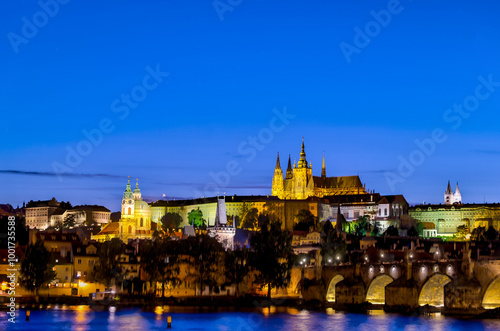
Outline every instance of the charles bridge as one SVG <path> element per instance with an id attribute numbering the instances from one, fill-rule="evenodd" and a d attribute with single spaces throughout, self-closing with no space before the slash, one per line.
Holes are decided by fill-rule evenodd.
<path id="1" fill-rule="evenodd" d="M 385 262 L 379 261 L 372 263 L 367 260 L 361 263 L 353 264 L 327 265 L 320 267 L 310 267 L 302 269 L 303 277 L 309 279 L 309 285 L 302 288 L 302 295 L 305 300 L 317 299 L 331 306 L 356 306 L 368 303 L 384 306 L 386 311 L 413 311 L 421 306 L 427 305 L 441 308 L 446 313 L 466 313 L 475 314 L 488 309 L 500 307 L 500 260 L 486 259 L 477 261 L 470 258 L 470 252 L 464 259 L 456 260 L 447 260 L 433 259 L 419 260 L 411 258 L 411 252 L 404 259 L 397 262 Z"/>

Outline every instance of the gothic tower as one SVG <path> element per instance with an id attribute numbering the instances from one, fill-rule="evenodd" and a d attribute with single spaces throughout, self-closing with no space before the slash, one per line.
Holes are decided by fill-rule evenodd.
<path id="1" fill-rule="evenodd" d="M 312 175 L 312 169 L 310 165 L 306 160 L 306 156 L 304 144 L 304 139 L 302 139 L 302 144 L 301 149 L 300 158 L 294 171 L 293 178 L 293 186 L 294 192 L 292 193 L 295 197 L 295 199 L 305 199 L 309 196 L 314 195 L 314 187 Z"/>
<path id="2" fill-rule="evenodd" d="M 456 203 L 461 204 L 462 202 L 462 198 L 459 188 L 458 184 L 457 182 L 456 190 L 454 194 L 453 201 L 453 203 Z"/>
<path id="3" fill-rule="evenodd" d="M 272 184 L 272 195 L 275 196 L 281 197 L 282 196 L 284 192 L 283 175 L 280 164 L 279 153 L 278 153 L 276 165 Z"/>
<path id="4" fill-rule="evenodd" d="M 445 205 L 452 205 L 453 203 L 454 198 L 454 194 L 451 188 L 450 181 L 448 183 L 447 189 L 444 195 Z"/>

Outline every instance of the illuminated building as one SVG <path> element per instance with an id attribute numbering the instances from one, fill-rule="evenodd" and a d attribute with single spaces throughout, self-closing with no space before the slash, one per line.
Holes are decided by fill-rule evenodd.
<path id="1" fill-rule="evenodd" d="M 414 218 L 424 223 L 427 229 L 435 231 L 426 231 L 432 235 L 443 236 L 453 236 L 457 231 L 457 227 L 463 225 L 468 226 L 470 230 L 480 226 L 487 228 L 491 226 L 498 230 L 500 225 L 500 204 L 491 203 L 477 204 L 462 204 L 462 197 L 457 184 L 455 194 L 451 189 L 449 182 L 445 195 L 445 204 L 438 204 L 418 205 L 414 206 L 409 209 L 409 215 Z"/>
<path id="2" fill-rule="evenodd" d="M 92 237 L 92 239 L 103 242 L 114 238 L 118 238 L 125 242 L 129 239 L 151 239 L 154 231 L 152 228 L 151 217 L 151 209 L 147 202 L 142 200 L 142 196 L 138 184 L 138 179 L 136 183 L 136 188 L 132 192 L 129 178 L 123 197 L 121 208 L 121 219 L 117 222 L 108 223 L 98 234 Z"/>
<path id="3" fill-rule="evenodd" d="M 281 168 L 279 154 L 278 156 L 272 183 L 272 195 L 284 199 L 306 199 L 309 197 L 320 197 L 340 195 L 346 195 L 367 194 L 366 190 L 358 176 L 326 177 L 326 170 L 324 155 L 321 176 L 313 176 L 311 164 L 306 159 L 304 140 L 302 142 L 300 158 L 297 164 L 294 164 L 292 169 L 291 159 L 290 155 L 289 157 L 287 170 L 284 178 Z"/>
<path id="4" fill-rule="evenodd" d="M 234 238 L 236 231 L 235 222 L 233 217 L 233 225 L 228 227 L 227 219 L 225 198 L 221 199 L 217 198 L 217 207 L 215 227 L 208 227 L 208 234 L 213 237 L 214 237 L 222 244 L 224 248 L 228 250 L 232 250 L 234 246 Z"/>

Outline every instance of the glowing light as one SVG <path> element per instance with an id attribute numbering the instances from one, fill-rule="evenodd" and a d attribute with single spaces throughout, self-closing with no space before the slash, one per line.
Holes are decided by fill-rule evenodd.
<path id="1" fill-rule="evenodd" d="M 79 284 L 79 287 L 83 288 L 87 286 L 88 284 L 84 282 L 80 281 L 79 280 L 78 286 Z"/>
<path id="2" fill-rule="evenodd" d="M 373 271 L 373 266 L 370 266 L 369 268 L 369 272 L 372 273 Z"/>
<path id="3" fill-rule="evenodd" d="M 380 266 L 380 272 L 384 272 L 384 266 Z"/>
<path id="4" fill-rule="evenodd" d="M 161 315 L 162 315 L 164 311 L 162 306 L 156 306 L 154 312 L 156 313 L 154 314 Z"/>
<path id="5" fill-rule="evenodd" d="M 340 260 L 340 256 L 338 254 L 337 256 L 337 260 Z"/>
<path id="6" fill-rule="evenodd" d="M 384 253 L 381 253 L 381 257 L 383 258 L 384 257 Z"/>

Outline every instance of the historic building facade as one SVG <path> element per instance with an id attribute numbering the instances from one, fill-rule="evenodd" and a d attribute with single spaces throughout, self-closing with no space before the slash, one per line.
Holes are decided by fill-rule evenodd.
<path id="1" fill-rule="evenodd" d="M 457 231 L 458 226 L 464 225 L 468 226 L 470 230 L 480 226 L 487 227 L 492 226 L 498 230 L 500 226 L 500 204 L 463 204 L 461 193 L 458 184 L 454 193 L 452 190 L 449 182 L 444 197 L 444 204 L 438 204 L 418 205 L 414 206 L 409 209 L 409 215 L 413 218 L 423 222 L 427 230 L 433 230 L 431 235 L 446 236 L 453 236 Z"/>
<path id="2" fill-rule="evenodd" d="M 98 241 L 106 241 L 114 238 L 118 238 L 125 242 L 129 239 L 151 239 L 154 231 L 152 228 L 151 217 L 151 209 L 148 203 L 142 200 L 142 196 L 138 184 L 138 179 L 136 183 L 136 188 L 132 192 L 129 178 L 123 197 L 121 205 L 121 219 L 117 222 L 108 223 L 98 234 L 91 238 Z"/>
<path id="3" fill-rule="evenodd" d="M 344 195 L 367 194 L 366 190 L 358 176 L 326 177 L 325 159 L 323 155 L 323 162 L 321 176 L 313 176 L 311 164 L 307 160 L 303 140 L 302 142 L 300 158 L 297 164 L 294 164 L 292 169 L 291 156 L 289 156 L 287 171 L 284 177 L 281 168 L 279 154 L 278 156 L 272 183 L 272 195 L 284 199 L 306 199 L 309 197 L 320 197 L 340 195 Z"/>

